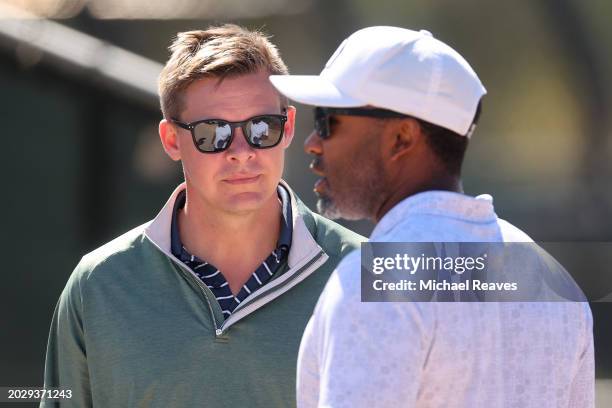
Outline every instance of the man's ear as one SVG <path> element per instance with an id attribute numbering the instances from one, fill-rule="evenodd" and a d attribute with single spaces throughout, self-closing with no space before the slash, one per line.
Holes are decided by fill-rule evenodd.
<path id="1" fill-rule="evenodd" d="M 407 118 L 399 121 L 390 129 L 392 132 L 389 136 L 390 139 L 388 145 L 389 160 L 397 160 L 411 153 L 422 140 L 423 135 L 418 121 L 412 118 Z"/>
<path id="2" fill-rule="evenodd" d="M 283 139 L 282 145 L 285 150 L 291 143 L 293 139 L 294 135 L 295 128 L 296 108 L 293 106 L 288 106 L 286 110 L 287 120 L 285 124 Z"/>
<path id="3" fill-rule="evenodd" d="M 162 145 L 166 153 L 172 160 L 177 161 L 181 159 L 178 136 L 174 125 L 166 120 L 167 119 L 162 119 L 159 124 L 158 129 Z"/>

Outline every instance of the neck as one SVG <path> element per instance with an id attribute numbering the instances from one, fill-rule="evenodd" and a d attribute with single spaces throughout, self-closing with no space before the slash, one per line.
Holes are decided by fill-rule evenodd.
<path id="1" fill-rule="evenodd" d="M 393 207 L 406 198 L 419 193 L 427 191 L 448 191 L 452 192 L 463 193 L 461 179 L 459 175 L 455 176 L 446 174 L 435 177 L 431 177 L 418 183 L 410 182 L 400 183 L 390 189 L 390 192 L 382 202 L 378 209 L 375 213 L 373 218 L 377 224 L 386 213 L 390 211 Z"/>
<path id="2" fill-rule="evenodd" d="M 181 240 L 189 252 L 221 269 L 227 279 L 233 271 L 250 267 L 259 264 L 276 246 L 280 231 L 280 221 L 281 207 L 278 197 L 274 193 L 261 208 L 245 213 L 229 213 L 217 208 L 209 206 L 199 199 L 196 192 L 190 192 L 188 186 L 186 206 L 179 214 L 179 228 Z"/>

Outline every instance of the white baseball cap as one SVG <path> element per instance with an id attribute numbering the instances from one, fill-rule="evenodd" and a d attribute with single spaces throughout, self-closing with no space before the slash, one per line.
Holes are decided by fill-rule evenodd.
<path id="1" fill-rule="evenodd" d="M 320 75 L 273 75 L 269 78 L 279 92 L 291 99 L 304 104 L 325 107 L 355 107 L 372 106 L 403 113 L 451 130 L 461 135 L 470 136 L 473 129 L 472 124 L 479 101 L 486 91 L 479 78 L 464 58 L 448 45 L 436 39 L 427 30 L 415 31 L 391 26 L 376 26 L 361 29 L 345 39 L 329 60 Z"/>

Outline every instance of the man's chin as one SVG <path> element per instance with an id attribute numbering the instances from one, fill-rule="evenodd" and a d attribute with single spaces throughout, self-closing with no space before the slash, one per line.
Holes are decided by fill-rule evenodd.
<path id="1" fill-rule="evenodd" d="M 244 192 L 236 193 L 226 196 L 224 208 L 230 212 L 246 213 L 258 210 L 264 206 L 266 202 L 266 195 L 262 192 L 246 191 Z"/>
<path id="2" fill-rule="evenodd" d="M 344 213 L 336 205 L 334 201 L 327 197 L 319 197 L 317 203 L 317 211 L 323 216 L 329 219 L 336 220 L 342 218 L 346 218 Z"/>
<path id="3" fill-rule="evenodd" d="M 355 221 L 362 220 L 367 218 L 367 216 L 355 210 L 351 210 L 350 208 L 346 208 L 338 204 L 327 196 L 319 196 L 317 203 L 317 209 L 318 213 L 327 218 L 332 220 L 343 219 L 351 221 Z"/>

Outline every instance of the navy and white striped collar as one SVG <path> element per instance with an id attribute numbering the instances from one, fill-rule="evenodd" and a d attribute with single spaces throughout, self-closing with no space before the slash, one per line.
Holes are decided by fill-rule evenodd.
<path id="1" fill-rule="evenodd" d="M 288 266 L 290 270 L 300 267 L 323 251 L 315 238 L 317 228 L 316 221 L 312 213 L 302 203 L 285 181 L 281 179 L 279 184 L 288 191 L 291 203 L 292 229 L 291 245 L 288 256 Z M 175 261 L 180 262 L 171 252 L 171 228 L 174 205 L 177 197 L 186 187 L 187 183 L 183 182 L 175 188 L 167 201 L 158 213 L 155 218 L 146 224 L 144 233 L 145 237 L 163 253 Z"/>
<path id="2" fill-rule="evenodd" d="M 178 195 L 173 208 L 171 231 L 171 248 L 174 256 L 189 267 L 206 286 L 211 290 L 223 312 L 224 317 L 229 317 L 237 306 L 251 294 L 266 285 L 281 268 L 287 258 L 291 243 L 292 235 L 292 220 L 290 196 L 287 190 L 279 185 L 277 190 L 281 203 L 281 230 L 276 248 L 251 275 L 235 295 L 233 294 L 223 273 L 213 265 L 188 252 L 181 242 L 178 221 L 178 213 L 185 204 L 187 195 L 183 191 Z"/>

